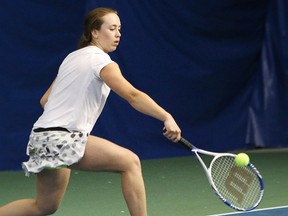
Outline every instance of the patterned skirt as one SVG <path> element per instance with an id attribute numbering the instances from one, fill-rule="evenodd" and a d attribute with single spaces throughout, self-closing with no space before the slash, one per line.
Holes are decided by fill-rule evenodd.
<path id="1" fill-rule="evenodd" d="M 30 135 L 29 142 L 27 146 L 26 154 L 29 156 L 29 160 L 22 163 L 22 167 L 25 172 L 25 175 L 28 176 L 32 173 L 38 173 L 45 169 L 56 169 L 69 166 L 80 161 L 84 154 L 85 148 L 87 141 L 88 135 L 80 132 L 53 131 L 38 132 L 32 131 Z"/>

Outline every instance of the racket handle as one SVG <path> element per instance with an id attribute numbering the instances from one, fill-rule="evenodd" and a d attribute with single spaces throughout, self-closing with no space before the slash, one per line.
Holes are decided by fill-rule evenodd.
<path id="1" fill-rule="evenodd" d="M 188 150 L 192 150 L 193 146 L 189 141 L 182 137 L 181 138 L 178 142 L 185 146 L 186 147 L 190 149 Z"/>
<path id="2" fill-rule="evenodd" d="M 189 149 L 190 150 L 194 149 L 193 148 L 193 145 L 187 140 L 185 138 L 181 137 L 181 139 L 177 142 L 183 145 Z M 163 131 L 164 134 L 166 132 L 166 128 L 164 126 Z"/>

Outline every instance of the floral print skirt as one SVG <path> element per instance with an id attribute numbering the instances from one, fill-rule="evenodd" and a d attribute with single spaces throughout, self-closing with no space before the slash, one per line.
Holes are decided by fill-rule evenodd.
<path id="1" fill-rule="evenodd" d="M 29 160 L 22 163 L 22 167 L 25 172 L 25 175 L 28 176 L 32 173 L 38 173 L 45 169 L 56 169 L 69 166 L 80 161 L 84 154 L 85 148 L 87 141 L 88 135 L 80 132 L 53 131 L 38 132 L 32 131 L 30 135 L 29 142 L 27 146 L 26 154 L 29 156 Z"/>

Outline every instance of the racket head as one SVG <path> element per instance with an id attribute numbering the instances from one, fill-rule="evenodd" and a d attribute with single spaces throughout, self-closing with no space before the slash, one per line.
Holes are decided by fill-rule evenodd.
<path id="1" fill-rule="evenodd" d="M 221 200 L 227 205 L 232 208 L 239 211 L 249 211 L 254 209 L 258 206 L 262 199 L 264 192 L 264 185 L 263 180 L 261 175 L 254 165 L 250 162 L 247 166 L 241 167 L 237 166 L 235 162 L 235 154 L 220 154 L 213 159 L 210 164 L 209 169 L 209 175 L 208 177 L 212 187 Z"/>

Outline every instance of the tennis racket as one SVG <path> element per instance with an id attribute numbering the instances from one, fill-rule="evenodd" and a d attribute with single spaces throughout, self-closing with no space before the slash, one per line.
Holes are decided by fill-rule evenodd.
<path id="1" fill-rule="evenodd" d="M 249 211 L 254 209 L 258 206 L 261 201 L 263 197 L 264 191 L 264 185 L 262 177 L 260 173 L 253 164 L 249 162 L 248 166 L 241 167 L 237 166 L 234 160 L 235 160 L 236 154 L 226 153 L 219 153 L 207 151 L 198 148 L 182 137 L 179 142 L 191 150 L 197 157 L 203 168 L 205 172 L 209 182 L 212 188 L 216 194 L 225 204 L 234 209 L 240 211 Z M 208 168 L 206 165 L 200 156 L 200 154 L 212 156 L 213 157 Z"/>

